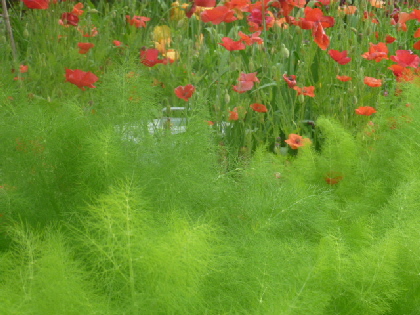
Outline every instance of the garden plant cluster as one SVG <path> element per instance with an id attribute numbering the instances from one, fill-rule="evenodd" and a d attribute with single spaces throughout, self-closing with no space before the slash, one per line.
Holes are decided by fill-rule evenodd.
<path id="1" fill-rule="evenodd" d="M 420 107 L 420 1 L 387 0 L 178 0 L 117 0 L 113 1 L 21 0 L 3 6 L 0 27 L 0 276 L 0 315 L 238 314 L 309 315 L 357 314 L 414 315 L 420 314 Z"/>

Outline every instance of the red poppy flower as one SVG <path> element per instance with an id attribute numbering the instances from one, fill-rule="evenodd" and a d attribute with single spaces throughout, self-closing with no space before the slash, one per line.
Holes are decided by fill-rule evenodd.
<path id="1" fill-rule="evenodd" d="M 334 18 L 329 16 L 324 16 L 324 15 L 321 9 L 317 8 L 312 9 L 311 7 L 307 6 L 306 6 L 304 10 L 305 18 L 301 18 L 297 23 L 297 25 L 303 29 L 314 29 L 320 24 L 324 28 L 328 28 L 334 26 L 335 22 Z"/>
<path id="2" fill-rule="evenodd" d="M 255 111 L 261 113 L 266 113 L 268 111 L 266 106 L 262 104 L 256 103 L 252 104 L 249 106 Z"/>
<path id="3" fill-rule="evenodd" d="M 208 7 L 215 7 L 216 5 L 216 0 L 194 0 L 194 4 L 197 6 Z"/>
<path id="4" fill-rule="evenodd" d="M 239 93 L 243 93 L 252 89 L 254 85 L 254 82 L 260 82 L 258 78 L 256 76 L 257 72 L 253 72 L 255 73 L 241 73 L 239 80 L 238 79 L 239 83 L 238 86 L 233 86 L 234 91 L 238 92 Z"/>
<path id="5" fill-rule="evenodd" d="M 143 16 L 133 16 L 133 18 L 130 17 L 130 15 L 126 15 L 126 20 L 130 25 L 134 25 L 137 28 L 142 28 L 146 27 L 146 23 L 144 22 L 150 21 L 150 18 Z"/>
<path id="6" fill-rule="evenodd" d="M 79 51 L 80 54 L 86 54 L 89 50 L 95 46 L 93 43 L 78 43 Z"/>
<path id="7" fill-rule="evenodd" d="M 30 9 L 48 9 L 49 5 L 49 0 L 22 0 L 26 6 Z"/>
<path id="8" fill-rule="evenodd" d="M 376 45 L 371 43 L 370 44 L 369 52 L 362 54 L 362 57 L 368 60 L 374 60 L 377 62 L 381 61 L 383 59 L 388 59 L 388 48 L 385 43 L 381 42 L 377 44 Z"/>
<path id="9" fill-rule="evenodd" d="M 225 6 L 219 6 L 212 9 L 206 10 L 201 13 L 201 20 L 206 23 L 210 22 L 215 25 L 217 25 L 223 22 L 228 23 L 229 23 L 234 21 L 238 19 L 234 16 L 234 11 L 229 9 Z"/>
<path id="10" fill-rule="evenodd" d="M 365 77 L 364 80 L 364 84 L 365 84 L 371 87 L 380 87 L 382 84 L 382 80 L 371 77 Z"/>
<path id="11" fill-rule="evenodd" d="M 304 87 L 301 88 L 297 86 L 295 86 L 292 88 L 298 92 L 298 95 L 304 95 L 312 97 L 316 97 L 315 96 L 314 92 L 315 88 L 314 86 Z"/>
<path id="12" fill-rule="evenodd" d="M 344 82 L 351 81 L 352 79 L 352 77 L 346 76 L 341 76 L 337 75 L 336 78 L 341 81 Z"/>
<path id="13" fill-rule="evenodd" d="M 319 46 L 320 49 L 325 50 L 327 49 L 330 43 L 330 39 L 328 35 L 326 35 L 326 34 L 322 25 L 323 24 L 319 24 L 313 29 L 312 34 L 314 38 L 315 43 Z"/>
<path id="14" fill-rule="evenodd" d="M 413 44 L 413 49 L 420 50 L 420 41 L 417 41 L 417 42 Z"/>
<path id="15" fill-rule="evenodd" d="M 79 21 L 79 17 L 78 16 L 68 12 L 61 14 L 61 18 L 60 21 L 59 21 L 61 25 L 66 25 L 77 26 Z"/>
<path id="16" fill-rule="evenodd" d="M 350 62 L 351 60 L 352 59 L 347 56 L 347 50 L 345 50 L 341 52 L 337 50 L 329 50 L 328 53 L 335 61 L 341 65 L 344 65 Z"/>
<path id="17" fill-rule="evenodd" d="M 414 34 L 413 37 L 415 38 L 419 38 L 420 36 L 420 28 L 418 28 Z"/>
<path id="18" fill-rule="evenodd" d="M 26 65 L 20 65 L 19 70 L 20 73 L 25 73 L 27 72 L 29 67 Z"/>
<path id="19" fill-rule="evenodd" d="M 74 70 L 66 68 L 66 81 L 76 85 L 77 86 L 83 90 L 85 90 L 85 88 L 83 87 L 96 88 L 93 84 L 94 83 L 98 80 L 97 76 L 91 72 L 85 72 L 81 70 L 77 69 Z"/>
<path id="20" fill-rule="evenodd" d="M 182 99 L 186 101 L 188 101 L 192 96 L 195 91 L 195 87 L 193 85 L 189 84 L 185 86 L 178 86 L 178 87 L 174 89 L 174 91 L 177 97 Z"/>
<path id="21" fill-rule="evenodd" d="M 343 176 L 338 172 L 329 172 L 324 179 L 325 179 L 326 183 L 330 185 L 334 185 L 339 183 L 343 178 Z"/>
<path id="22" fill-rule="evenodd" d="M 118 47 L 122 45 L 122 42 L 120 41 L 115 40 L 114 39 L 113 44 Z"/>
<path id="23" fill-rule="evenodd" d="M 228 120 L 233 121 L 235 121 L 239 119 L 239 115 L 236 109 L 236 106 L 233 111 L 229 111 L 229 116 Z"/>
<path id="24" fill-rule="evenodd" d="M 162 59 L 157 58 L 159 57 L 159 52 L 157 49 L 151 48 L 149 49 L 142 49 L 140 53 L 140 55 L 141 63 L 149 67 L 152 67 L 159 63 L 166 64 L 169 62 L 173 62 L 168 58 Z"/>
<path id="25" fill-rule="evenodd" d="M 223 37 L 222 39 L 223 43 L 220 43 L 218 44 L 224 46 L 227 50 L 231 51 L 238 50 L 243 50 L 246 48 L 245 44 L 241 41 L 235 41 L 228 37 Z"/>
<path id="26" fill-rule="evenodd" d="M 287 83 L 289 88 L 294 88 L 294 85 L 295 87 L 297 83 L 296 80 L 296 75 L 289 75 L 289 76 L 285 74 L 284 73 L 283 78 L 286 82 Z"/>
<path id="27" fill-rule="evenodd" d="M 81 9 L 84 7 L 83 3 L 80 2 L 78 3 L 74 6 L 72 11 L 71 13 L 78 16 L 80 16 L 85 12 Z"/>
<path id="28" fill-rule="evenodd" d="M 396 56 L 391 56 L 390 59 L 395 62 L 399 65 L 403 67 L 408 67 L 417 68 L 420 64 L 420 57 L 409 50 L 397 50 L 396 52 Z"/>
<path id="29" fill-rule="evenodd" d="M 297 149 L 304 146 L 305 145 L 311 143 L 310 139 L 308 138 L 304 138 L 301 136 L 297 134 L 290 134 L 288 139 L 284 141 L 292 148 L 290 149 Z"/>
<path id="30" fill-rule="evenodd" d="M 375 108 L 368 106 L 364 106 L 366 107 L 360 107 L 356 109 L 355 110 L 356 114 L 359 115 L 369 116 L 377 112 Z"/>
<path id="31" fill-rule="evenodd" d="M 396 38 L 392 36 L 388 35 L 386 35 L 385 42 L 388 44 L 390 44 L 394 42 L 395 40 L 396 42 Z"/>
<path id="32" fill-rule="evenodd" d="M 246 35 L 246 34 L 240 31 L 238 33 L 241 39 L 240 40 L 244 42 L 247 45 L 252 45 L 253 43 L 262 44 L 263 44 L 263 39 L 259 37 L 261 33 L 261 31 L 259 31 L 255 32 L 250 35 Z"/>

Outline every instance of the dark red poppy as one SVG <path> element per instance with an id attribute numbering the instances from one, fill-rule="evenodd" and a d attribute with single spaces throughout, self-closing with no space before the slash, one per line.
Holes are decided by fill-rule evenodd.
<path id="1" fill-rule="evenodd" d="M 223 37 L 222 39 L 223 43 L 220 43 L 218 44 L 224 46 L 227 50 L 231 51 L 238 50 L 243 50 L 246 48 L 245 44 L 241 41 L 235 41 L 232 39 L 228 37 Z"/>
<path id="2" fill-rule="evenodd" d="M 79 21 L 79 17 L 78 16 L 68 12 L 61 14 L 60 24 L 65 25 L 77 26 Z"/>
<path id="3" fill-rule="evenodd" d="M 66 81 L 71 83 L 74 84 L 80 88 L 80 89 L 85 90 L 85 88 L 83 87 L 95 88 L 97 87 L 92 84 L 94 83 L 98 80 L 97 76 L 91 72 L 87 72 L 77 69 L 74 70 L 66 68 Z"/>
<path id="4" fill-rule="evenodd" d="M 216 0 L 194 0 L 194 4 L 197 6 L 208 7 L 215 7 L 216 5 Z"/>
<path id="5" fill-rule="evenodd" d="M 329 50 L 328 53 L 335 61 L 341 65 L 344 65 L 350 62 L 351 60 L 352 59 L 347 56 L 347 50 L 345 50 L 341 52 L 337 50 Z"/>
<path id="6" fill-rule="evenodd" d="M 49 5 L 49 0 L 22 0 L 25 5 L 30 9 L 48 9 Z"/>
<path id="7" fill-rule="evenodd" d="M 392 42 L 396 41 L 396 38 L 390 35 L 386 35 L 385 40 L 386 43 L 389 44 L 394 43 Z"/>
<path id="8" fill-rule="evenodd" d="M 174 91 L 177 97 L 186 101 L 188 101 L 192 96 L 195 91 L 195 87 L 193 85 L 189 84 L 185 86 L 178 86 L 178 87 L 174 89 Z"/>

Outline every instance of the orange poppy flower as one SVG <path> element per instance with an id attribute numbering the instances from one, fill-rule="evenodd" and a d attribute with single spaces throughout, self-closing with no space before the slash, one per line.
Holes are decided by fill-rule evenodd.
<path id="1" fill-rule="evenodd" d="M 178 87 L 174 89 L 174 91 L 177 97 L 186 101 L 188 101 L 192 96 L 195 91 L 195 87 L 193 85 L 189 84 L 185 86 L 178 86 Z"/>
<path id="2" fill-rule="evenodd" d="M 352 15 L 356 13 L 357 9 L 357 7 L 355 6 L 350 6 L 344 5 L 346 6 L 339 7 L 338 11 L 343 12 L 347 15 Z"/>
<path id="3" fill-rule="evenodd" d="M 292 88 L 298 92 L 298 95 L 304 95 L 312 97 L 316 97 L 315 96 L 314 92 L 315 88 L 314 86 L 304 87 L 301 88 L 297 86 L 295 86 Z"/>
<path id="4" fill-rule="evenodd" d="M 420 50 L 420 41 L 417 41 L 417 42 L 413 44 L 413 49 Z"/>
<path id="5" fill-rule="evenodd" d="M 356 109 L 355 110 L 356 114 L 359 115 L 369 116 L 377 112 L 375 108 L 368 106 L 364 106 L 366 107 L 360 107 Z"/>
<path id="6" fill-rule="evenodd" d="M 79 51 L 80 54 L 86 54 L 89 50 L 95 46 L 93 43 L 78 43 Z"/>
<path id="7" fill-rule="evenodd" d="M 326 35 L 326 34 L 322 25 L 323 24 L 318 24 L 318 25 L 314 30 L 313 28 L 312 34 L 314 38 L 315 43 L 323 50 L 326 50 L 328 47 L 330 43 L 330 39 L 328 35 Z"/>
<path id="8" fill-rule="evenodd" d="M 420 28 L 418 28 L 414 34 L 413 37 L 415 38 L 419 38 L 420 36 Z"/>
<path id="9" fill-rule="evenodd" d="M 391 56 L 390 59 L 395 62 L 399 65 L 403 67 L 408 67 L 417 68 L 420 64 L 420 57 L 409 50 L 397 50 L 395 56 Z"/>
<path id="10" fill-rule="evenodd" d="M 98 80 L 97 76 L 91 72 L 87 72 L 77 69 L 74 70 L 66 68 L 66 81 L 71 83 L 83 90 L 85 90 L 85 88 L 83 87 L 96 88 L 93 84 L 94 83 Z"/>
<path id="11" fill-rule="evenodd" d="M 26 7 L 30 9 L 41 9 L 43 10 L 48 9 L 49 5 L 49 0 L 22 0 Z"/>
<path id="12" fill-rule="evenodd" d="M 362 54 L 362 57 L 368 60 L 374 60 L 377 62 L 379 62 L 384 59 L 388 59 L 388 48 L 385 43 L 381 42 L 377 44 L 376 45 L 371 43 L 370 42 L 370 47 L 368 52 Z"/>
<path id="13" fill-rule="evenodd" d="M 134 25 L 137 28 L 145 28 L 146 26 L 146 22 L 151 20 L 150 19 L 150 18 L 143 16 L 133 16 L 133 18 L 130 17 L 130 15 L 126 15 L 126 20 L 130 25 Z"/>
<path id="14" fill-rule="evenodd" d="M 297 134 L 290 134 L 288 139 L 284 141 L 292 148 L 290 149 L 297 149 L 311 143 L 310 139 L 308 138 L 304 138 L 301 136 Z"/>
<path id="15" fill-rule="evenodd" d="M 352 59 L 347 56 L 347 50 L 345 50 L 341 52 L 337 50 L 329 50 L 328 53 L 335 61 L 341 65 L 344 65 L 350 62 L 351 60 Z"/>
<path id="16" fill-rule="evenodd" d="M 256 103 L 252 104 L 249 106 L 255 111 L 261 113 L 266 113 L 268 111 L 266 106 L 262 104 Z"/>
<path id="17" fill-rule="evenodd" d="M 231 51 L 238 50 L 243 50 L 246 48 L 245 44 L 241 41 L 235 41 L 228 37 L 223 37 L 222 39 L 223 43 L 219 43 L 219 45 L 224 46 L 227 50 Z"/>
<path id="18" fill-rule="evenodd" d="M 341 76 L 337 75 L 336 78 L 341 81 L 344 82 L 351 81 L 352 79 L 352 77 L 346 76 Z"/>
<path id="19" fill-rule="evenodd" d="M 239 115 L 236 109 L 236 106 L 233 111 L 229 111 L 229 116 L 228 120 L 233 121 L 235 121 L 239 119 Z"/>
<path id="20" fill-rule="evenodd" d="M 229 23 L 234 21 L 238 19 L 234 16 L 234 11 L 229 9 L 225 6 L 219 6 L 212 9 L 206 10 L 202 12 L 200 16 L 202 21 L 206 23 L 210 22 L 215 25 L 217 25 L 223 22 L 228 23 Z"/>
<path id="21" fill-rule="evenodd" d="M 364 84 L 365 84 L 371 87 L 380 87 L 382 84 L 382 80 L 371 77 L 365 77 L 364 80 Z"/>

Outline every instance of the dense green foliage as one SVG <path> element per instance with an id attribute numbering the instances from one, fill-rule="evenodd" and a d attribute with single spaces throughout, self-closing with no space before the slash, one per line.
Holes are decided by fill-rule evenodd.
<path id="1" fill-rule="evenodd" d="M 174 47 L 181 52 L 181 62 L 148 68 L 138 62 L 138 49 L 151 42 L 149 29 L 134 29 L 124 23 L 124 15 L 137 11 L 166 18 L 171 14 L 166 1 L 145 1 L 136 6 L 136 1 L 123 0 L 111 6 L 100 0 L 96 10 L 87 9 L 83 26 L 97 25 L 101 35 L 90 39 L 98 46 L 86 55 L 79 55 L 75 46 L 82 36 L 76 29 L 58 26 L 54 10 L 20 12 L 16 7 L 12 18 L 20 59 L 11 61 L 9 48 L 0 44 L 0 139 L 0 315 L 148 315 L 157 314 L 338 315 L 416 315 L 420 313 L 420 140 L 419 81 L 404 84 L 389 80 L 383 90 L 373 90 L 361 83 L 364 74 L 380 72 L 372 61 L 359 60 L 354 85 L 335 90 L 337 65 L 315 46 L 301 43 L 312 36 L 295 29 L 275 29 L 264 38 L 278 60 L 270 57 L 268 49 L 250 48 L 247 53 L 234 55 L 221 49 L 217 43 L 225 33 L 236 34 L 241 26 L 204 26 L 196 19 L 167 22 L 173 31 Z M 337 27 L 349 42 L 338 42 L 358 55 L 366 51 L 374 31 L 352 16 Z M 163 116 L 162 109 L 177 105 L 187 107 L 187 127 L 184 133 L 173 134 L 169 120 L 162 128 L 151 128 L 152 120 Z M 273 106 L 265 118 L 251 111 L 246 120 L 210 126 L 205 121 L 226 122 L 228 110 L 238 103 L 247 107 L 257 100 Z M 101 77 L 97 88 L 84 91 L 64 80 L 64 67 L 92 70 Z M 295 73 L 320 89 L 316 99 L 301 99 L 282 80 L 283 73 Z M 241 71 L 261 73 L 261 84 L 248 95 L 227 93 Z M 297 150 L 285 149 L 285 134 L 299 131 L 313 141 Z M 177 85 L 189 83 L 201 87 L 187 104 L 172 92 Z M 373 105 L 379 111 L 373 116 L 355 116 L 355 105 Z M 287 43 L 291 57 L 277 57 L 280 42 Z M 126 44 L 121 49 L 110 44 L 118 33 Z M 30 64 L 29 73 L 16 73 L 20 63 Z M 200 32 L 207 34 L 203 46 L 195 45 Z M 316 120 L 308 127 L 299 125 L 304 117 Z M 348 27 L 356 27 L 367 34 L 350 31 Z M 381 32 L 381 36 L 392 28 L 388 24 Z M 402 90 L 394 94 L 396 84 Z M 61 3 L 71 9 L 72 3 Z M 160 19 L 149 24 L 160 25 Z M 272 67 L 261 67 L 269 61 Z M 382 77 L 393 77 L 391 71 Z"/>

